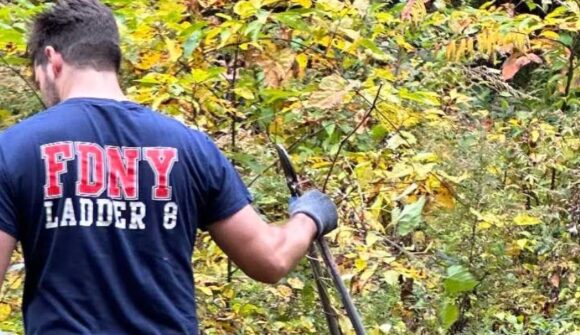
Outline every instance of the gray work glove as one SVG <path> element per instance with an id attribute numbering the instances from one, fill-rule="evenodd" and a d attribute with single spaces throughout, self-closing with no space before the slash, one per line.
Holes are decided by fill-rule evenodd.
<path id="1" fill-rule="evenodd" d="M 313 219 L 317 227 L 317 239 L 335 229 L 337 226 L 338 215 L 336 206 L 327 195 L 317 190 L 310 190 L 302 195 L 302 196 L 295 199 L 291 199 L 289 210 L 291 216 L 300 213 L 306 214 Z"/>

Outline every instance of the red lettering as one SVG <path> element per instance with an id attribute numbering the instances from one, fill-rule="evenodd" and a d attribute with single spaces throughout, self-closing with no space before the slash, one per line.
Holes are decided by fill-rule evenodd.
<path id="1" fill-rule="evenodd" d="M 138 198 L 138 162 L 140 159 L 140 148 L 123 148 L 123 153 L 121 154 L 119 147 L 113 147 L 111 146 L 106 148 L 108 167 L 108 194 L 110 198 L 118 199 L 121 198 L 121 189 L 123 192 L 124 198 L 130 200 L 134 200 Z"/>
<path id="2" fill-rule="evenodd" d="M 171 200 L 171 186 L 169 186 L 169 176 L 175 162 L 178 161 L 178 156 L 176 148 L 160 147 L 155 148 L 144 148 L 144 157 L 148 162 L 155 174 L 155 185 L 152 189 L 152 198 L 155 200 Z"/>
<path id="3" fill-rule="evenodd" d="M 67 172 L 67 161 L 72 160 L 73 158 L 73 146 L 72 142 L 54 142 L 56 143 L 46 144 L 41 146 L 41 156 L 45 163 L 45 167 L 46 181 L 44 187 L 44 195 L 45 199 L 48 199 L 62 197 L 63 193 L 63 189 L 60 177 L 62 174 Z"/>
<path id="4" fill-rule="evenodd" d="M 76 153 L 78 159 L 76 193 L 79 196 L 90 196 L 97 197 L 101 195 L 105 188 L 104 179 L 105 175 L 104 166 L 104 154 L 103 150 L 99 145 L 92 143 L 76 143 Z"/>

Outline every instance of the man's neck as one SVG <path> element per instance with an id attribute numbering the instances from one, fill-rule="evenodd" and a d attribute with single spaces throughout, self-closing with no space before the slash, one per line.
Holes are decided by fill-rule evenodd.
<path id="1" fill-rule="evenodd" d="M 61 99 L 62 100 L 81 97 L 90 98 L 101 98 L 122 101 L 127 100 L 119 85 L 116 73 L 109 71 L 98 71 L 89 69 L 83 70 L 74 69 L 70 71 L 66 74 L 68 78 L 59 91 Z"/>

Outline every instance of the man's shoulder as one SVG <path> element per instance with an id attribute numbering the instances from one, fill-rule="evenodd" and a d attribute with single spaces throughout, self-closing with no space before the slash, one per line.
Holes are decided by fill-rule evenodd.
<path id="1" fill-rule="evenodd" d="M 62 108 L 57 105 L 35 114 L 24 119 L 0 132 L 0 145 L 7 141 L 12 141 L 20 139 L 30 139 L 30 136 L 36 134 L 30 132 L 35 132 L 42 129 L 47 126 L 46 122 L 50 116 L 51 112 L 58 109 Z"/>
<path id="2" fill-rule="evenodd" d="M 149 108 L 149 107 L 144 106 L 144 108 L 148 109 L 156 119 L 154 122 L 155 126 L 163 125 L 164 131 L 173 137 L 177 137 L 183 139 L 185 135 L 185 140 L 191 144 L 197 144 L 202 146 L 206 146 L 208 141 L 211 141 L 210 137 L 202 130 L 193 127 L 185 123 L 180 119 Z"/>

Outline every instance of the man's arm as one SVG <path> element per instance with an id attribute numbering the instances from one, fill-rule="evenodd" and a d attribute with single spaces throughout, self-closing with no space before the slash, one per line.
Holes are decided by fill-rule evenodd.
<path id="1" fill-rule="evenodd" d="M 248 205 L 232 216 L 209 226 L 209 232 L 218 245 L 247 275 L 256 280 L 267 283 L 276 283 L 291 270 L 306 253 L 317 231 L 314 221 L 305 214 L 298 214 L 292 217 L 286 224 L 281 226 L 272 225 L 265 223 L 251 205 Z"/>
<path id="2" fill-rule="evenodd" d="M 11 256 L 16 244 L 16 240 L 11 236 L 0 230 L 0 289 L 2 288 L 5 275 L 7 269 L 10 263 Z"/>
<path id="3" fill-rule="evenodd" d="M 210 225 L 208 229 L 212 237 L 220 247 L 246 274 L 256 280 L 268 283 L 275 283 L 293 269 L 298 262 L 307 252 L 314 238 L 325 234 L 336 228 L 337 220 L 336 207 L 328 197 L 319 191 L 310 191 L 293 202 L 290 207 L 290 218 L 283 226 L 270 225 L 264 222 L 252 206 L 248 205 L 230 217 Z"/>

